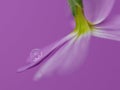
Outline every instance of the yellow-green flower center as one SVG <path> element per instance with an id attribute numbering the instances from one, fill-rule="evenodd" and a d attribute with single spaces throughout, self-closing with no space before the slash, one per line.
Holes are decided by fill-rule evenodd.
<path id="1" fill-rule="evenodd" d="M 84 14 L 83 10 L 84 9 L 78 6 L 76 6 L 76 13 L 74 17 L 76 25 L 75 30 L 74 28 L 74 32 L 77 32 L 78 36 L 82 34 L 84 34 L 88 32 L 93 30 L 93 25 L 90 23 L 89 23 Z"/>

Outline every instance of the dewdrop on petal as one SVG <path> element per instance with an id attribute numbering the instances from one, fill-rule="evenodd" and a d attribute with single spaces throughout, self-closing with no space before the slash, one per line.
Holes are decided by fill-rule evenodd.
<path id="1" fill-rule="evenodd" d="M 43 53 L 40 49 L 33 49 L 30 53 L 29 57 L 28 58 L 28 62 L 32 62 L 31 63 L 33 62 L 37 62 L 41 57 L 42 59 Z"/>

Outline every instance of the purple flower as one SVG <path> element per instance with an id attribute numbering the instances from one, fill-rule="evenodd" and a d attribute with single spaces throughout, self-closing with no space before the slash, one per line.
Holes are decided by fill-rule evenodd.
<path id="1" fill-rule="evenodd" d="M 42 77 L 43 76 L 48 76 L 53 74 L 54 73 L 61 74 L 70 73 L 74 71 L 74 69 L 77 69 L 80 64 L 81 64 L 84 57 L 85 57 L 87 48 L 89 44 L 88 44 L 91 37 L 92 36 L 114 40 L 120 41 L 120 32 L 117 30 L 120 29 L 120 24 L 118 20 L 119 19 L 120 21 L 120 17 L 119 16 L 115 17 L 111 17 L 111 19 L 110 20 L 106 20 L 106 19 L 109 15 L 113 7 L 115 0 L 69 0 L 69 3 L 76 23 L 76 25 L 75 29 L 71 33 L 55 43 L 41 50 L 40 49 L 36 49 L 32 50 L 28 59 L 30 63 L 30 64 L 24 67 L 19 69 L 18 72 L 21 72 L 32 68 L 39 65 L 40 67 L 38 72 L 36 73 L 35 78 L 36 79 L 38 79 Z"/>

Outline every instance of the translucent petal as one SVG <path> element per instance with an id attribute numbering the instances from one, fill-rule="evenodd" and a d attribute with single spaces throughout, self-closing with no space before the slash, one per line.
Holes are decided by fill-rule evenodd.
<path id="1" fill-rule="evenodd" d="M 118 30 L 119 31 L 115 31 L 111 30 L 113 31 L 107 30 L 95 30 L 92 34 L 97 37 L 108 39 L 113 40 L 120 41 L 120 31 Z"/>
<path id="2" fill-rule="evenodd" d="M 101 28 L 108 30 L 120 30 L 120 15 L 117 15 L 113 17 L 112 16 L 107 18 L 105 21 L 95 26 L 98 27 L 96 28 L 103 29 Z"/>
<path id="3" fill-rule="evenodd" d="M 86 54 L 87 46 L 88 46 L 88 42 L 90 38 L 90 34 L 87 34 L 79 37 L 75 37 L 72 39 L 66 44 L 55 53 L 54 56 L 53 56 L 41 66 L 39 70 L 35 76 L 35 80 L 37 80 L 43 76 L 48 76 L 53 74 L 54 73 L 64 74 L 67 73 L 71 73 L 81 65 L 79 64 L 82 64 L 83 59 Z"/>
<path id="4" fill-rule="evenodd" d="M 36 49 L 32 51 L 37 51 L 37 52 L 32 53 L 33 54 L 35 55 L 31 55 L 31 54 L 30 52 L 30 58 L 29 56 L 28 61 L 31 61 L 29 65 L 26 66 L 19 69 L 18 68 L 18 72 L 21 72 L 32 68 L 38 65 L 44 61 L 46 59 L 50 57 L 55 53 L 58 51 L 56 50 L 58 50 L 65 44 L 74 37 L 76 36 L 76 33 L 72 33 L 68 35 L 59 41 L 57 42 L 52 46 L 50 44 L 49 48 L 46 49 L 46 48 L 42 50 L 44 51 L 39 51 L 38 49 L 36 50 Z M 42 52 L 42 56 L 40 56 L 38 55 Z"/>
<path id="5" fill-rule="evenodd" d="M 83 4 L 84 10 L 85 15 L 89 22 L 94 23 L 92 24 L 97 24 L 102 22 L 102 21 L 106 19 L 106 18 L 109 14 L 111 11 L 114 4 L 115 0 L 83 0 Z"/>

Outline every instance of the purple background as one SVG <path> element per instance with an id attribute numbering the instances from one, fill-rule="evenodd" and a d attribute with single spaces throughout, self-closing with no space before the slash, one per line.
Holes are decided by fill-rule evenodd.
<path id="1" fill-rule="evenodd" d="M 89 52 L 88 56 L 85 61 L 83 65 L 79 70 L 72 74 L 67 76 L 54 76 L 49 78 L 45 78 L 40 80 L 37 82 L 33 82 L 32 78 L 33 78 L 34 73 L 37 71 L 38 67 L 23 73 L 16 73 L 16 70 L 20 67 L 24 65 L 25 65 L 26 59 L 30 52 L 32 48 L 41 48 L 57 40 L 58 40 L 72 31 L 73 27 L 71 26 L 72 16 L 68 7 L 67 2 L 66 0 L 0 0 L 0 90 L 120 90 L 120 42 L 103 39 L 97 38 L 92 38 L 91 40 Z M 120 14 L 120 4 L 119 6 L 120 1 L 116 0 L 116 3 L 112 14 Z"/>

